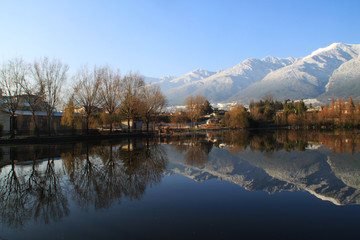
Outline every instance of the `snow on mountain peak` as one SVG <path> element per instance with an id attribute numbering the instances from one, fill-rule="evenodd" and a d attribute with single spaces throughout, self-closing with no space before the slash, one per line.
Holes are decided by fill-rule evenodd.
<path id="1" fill-rule="evenodd" d="M 268 56 L 264 57 L 266 58 L 260 59 L 265 62 L 269 62 L 273 63 L 279 60 L 277 57 Z"/>
<path id="2" fill-rule="evenodd" d="M 182 76 L 175 78 L 170 81 L 174 86 L 175 87 L 185 84 L 198 81 L 206 78 L 211 76 L 215 74 L 215 72 L 212 72 L 199 68 Z"/>
<path id="3" fill-rule="evenodd" d="M 344 53 L 349 54 L 352 58 L 356 56 L 360 53 L 360 45 L 358 44 L 350 44 L 338 43 L 334 43 L 324 48 L 320 48 L 311 53 L 307 58 L 319 55 L 328 55 L 326 56 L 332 55 L 336 57 L 338 57 L 342 55 L 342 53 Z"/>
<path id="4" fill-rule="evenodd" d="M 318 55 L 325 52 L 330 51 L 336 48 L 341 47 L 342 44 L 340 43 L 334 43 L 326 47 L 317 49 L 318 50 L 313 51 L 310 55 L 311 56 Z"/>
<path id="5" fill-rule="evenodd" d="M 160 77 L 160 80 L 164 81 L 168 81 L 173 79 L 176 78 L 175 76 L 167 75 L 166 76 Z"/>
<path id="6" fill-rule="evenodd" d="M 335 84 L 328 84 L 330 78 L 335 70 L 345 63 L 355 58 L 359 58 L 360 52 L 360 44 L 354 44 L 334 43 L 328 46 L 314 51 L 306 57 L 302 58 L 292 58 L 294 57 L 283 58 L 268 56 L 261 59 L 253 58 L 249 58 L 238 64 L 227 69 L 215 72 L 210 72 L 201 68 L 196 69 L 179 77 L 164 76 L 164 82 L 159 82 L 170 102 L 182 103 L 185 96 L 199 94 L 203 95 L 212 101 L 223 101 L 234 100 L 245 103 L 250 99 L 258 99 L 267 94 L 272 94 L 279 99 L 289 98 L 293 99 L 310 98 L 316 98 L 328 90 L 339 91 Z M 343 72 L 347 74 L 349 69 L 353 69 L 357 67 L 358 62 L 353 61 L 346 64 L 332 78 L 334 82 L 342 81 Z M 356 76 L 350 79 L 358 79 L 357 75 L 351 74 Z M 360 94 L 352 94 L 357 96 Z"/>
<path id="7" fill-rule="evenodd" d="M 194 72 L 199 73 L 206 72 L 206 70 L 201 69 L 203 68 L 200 68 L 196 69 L 192 72 L 196 73 Z"/>
<path id="8" fill-rule="evenodd" d="M 187 76 L 191 78 L 191 80 L 198 80 L 203 79 L 210 76 L 214 74 L 216 72 L 212 72 L 199 68 L 195 70 L 186 74 L 182 77 L 181 78 L 185 77 Z"/>

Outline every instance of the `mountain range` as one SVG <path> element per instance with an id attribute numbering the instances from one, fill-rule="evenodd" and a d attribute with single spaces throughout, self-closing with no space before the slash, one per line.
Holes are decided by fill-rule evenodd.
<path id="1" fill-rule="evenodd" d="M 169 104 L 178 105 L 182 105 L 186 97 L 192 95 L 204 95 L 211 103 L 228 102 L 235 102 L 243 104 L 247 104 L 252 100 L 259 100 L 266 96 L 270 95 L 275 99 L 282 101 L 288 99 L 296 100 L 303 99 L 316 99 L 322 103 L 328 103 L 330 98 L 347 98 L 351 96 L 355 99 L 360 99 L 360 44 L 354 44 L 334 43 L 327 47 L 318 49 L 307 56 L 302 58 L 280 58 L 268 56 L 262 59 L 250 58 L 230 68 L 213 72 L 201 69 L 197 69 L 184 75 L 179 77 L 167 76 L 160 78 L 147 78 L 146 80 L 154 84 L 158 84 L 168 99 Z"/>

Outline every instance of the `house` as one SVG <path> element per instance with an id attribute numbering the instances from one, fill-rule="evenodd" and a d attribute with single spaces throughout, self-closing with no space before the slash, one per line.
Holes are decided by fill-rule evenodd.
<path id="1" fill-rule="evenodd" d="M 8 133 L 10 130 L 10 120 L 9 113 L 4 111 L 5 110 L 0 110 L 0 122 L 3 126 L 3 131 L 4 133 Z"/>
<path id="2" fill-rule="evenodd" d="M 136 121 L 130 120 L 130 130 L 142 130 L 142 128 L 143 122 L 141 121 L 134 120 Z M 121 122 L 121 128 L 125 130 L 129 129 L 128 128 L 128 122 L 129 121 L 125 120 Z"/>
<path id="3" fill-rule="evenodd" d="M 208 119 L 207 121 L 206 119 L 206 123 L 208 126 L 212 126 L 218 123 L 218 120 L 214 119 Z"/>
<path id="4" fill-rule="evenodd" d="M 24 110 L 20 110 L 15 112 L 15 124 L 14 128 L 17 134 L 33 134 L 35 130 L 35 126 L 33 117 L 31 111 Z M 39 111 L 35 113 L 38 128 L 40 133 L 48 133 L 48 123 L 47 112 Z M 52 128 L 55 132 L 60 131 L 69 131 L 69 127 L 63 126 L 61 123 L 62 112 L 54 112 L 52 119 Z M 0 120 L 3 124 L 3 133 L 7 135 L 10 131 L 11 127 L 10 114 L 5 110 L 0 110 Z"/>
<path id="5" fill-rule="evenodd" d="M 11 117 L 9 111 L 8 105 L 14 97 L 4 96 L 0 96 L 0 121 L 3 125 L 3 133 L 8 134 L 13 128 L 16 134 L 35 134 L 35 124 L 34 120 L 33 113 L 31 109 L 30 103 L 37 101 L 37 105 L 41 110 L 46 106 L 46 102 L 42 101 L 38 96 L 34 95 L 19 95 L 16 100 L 18 101 L 18 107 L 15 113 L 15 119 L 13 122 L 14 126 L 11 126 Z M 36 120 L 36 124 L 40 133 L 48 133 L 48 119 L 46 111 L 35 111 Z M 62 131 L 68 131 L 72 128 L 61 125 L 62 112 L 54 112 L 52 116 L 52 124 L 51 128 L 53 132 Z"/>

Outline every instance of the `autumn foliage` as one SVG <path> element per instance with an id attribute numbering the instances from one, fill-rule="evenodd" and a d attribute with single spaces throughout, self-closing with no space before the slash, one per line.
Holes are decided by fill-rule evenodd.
<path id="1" fill-rule="evenodd" d="M 294 102 L 294 101 L 287 100 L 282 103 L 278 102 L 279 101 L 268 100 L 256 102 L 252 102 L 249 107 L 249 111 L 246 111 L 242 104 L 231 108 L 222 121 L 226 127 L 235 128 L 239 128 L 254 127 L 252 128 L 273 126 L 278 127 L 290 127 L 313 128 L 358 128 L 360 125 L 360 104 L 350 97 L 347 103 L 344 99 L 332 100 L 330 105 L 315 109 L 310 106 L 306 106 L 302 100 Z"/>

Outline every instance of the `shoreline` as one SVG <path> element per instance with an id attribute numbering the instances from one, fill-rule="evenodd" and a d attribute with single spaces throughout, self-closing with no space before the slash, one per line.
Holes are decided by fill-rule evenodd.
<path id="1" fill-rule="evenodd" d="M 139 138 L 168 137 L 174 137 L 179 134 L 197 134 L 209 132 L 233 131 L 238 130 L 242 130 L 251 132 L 262 131 L 289 130 L 306 130 L 329 131 L 333 131 L 336 129 L 304 129 L 300 128 L 278 127 L 266 127 L 262 128 L 253 128 L 233 129 L 229 128 L 209 129 L 171 129 L 171 133 L 159 133 L 158 131 L 144 132 L 124 132 L 109 134 L 102 134 L 76 135 L 66 135 L 44 136 L 36 137 L 38 136 L 22 136 L 13 139 L 9 138 L 0 138 L 0 145 L 29 144 L 46 144 L 48 143 L 53 144 L 74 142 L 81 141 L 93 141 L 113 139 Z M 350 129 L 343 129 L 343 131 L 347 131 Z M 359 132 L 356 134 L 360 134 L 360 130 Z"/>
<path id="2" fill-rule="evenodd" d="M 92 141 L 112 139 L 134 138 L 143 137 L 152 137 L 156 136 L 156 132 L 131 132 L 127 133 L 104 134 L 84 135 L 64 135 L 46 136 L 42 136 L 38 137 L 34 136 L 23 137 L 11 139 L 12 138 L 6 139 L 0 139 L 0 145 L 17 144 L 41 144 L 52 143 L 50 144 L 57 143 L 64 143 L 82 141 Z"/>

